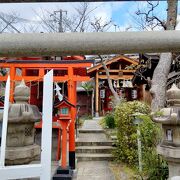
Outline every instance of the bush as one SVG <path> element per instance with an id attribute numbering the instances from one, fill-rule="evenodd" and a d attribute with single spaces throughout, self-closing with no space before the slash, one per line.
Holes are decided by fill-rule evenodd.
<path id="1" fill-rule="evenodd" d="M 139 118 L 143 120 L 140 124 L 140 130 L 141 134 L 142 150 L 143 170 L 149 175 L 147 176 L 152 176 L 153 173 L 157 175 L 158 168 L 160 169 L 164 162 L 160 162 L 159 158 L 156 152 L 156 146 L 159 141 L 160 137 L 160 129 L 158 125 L 151 120 L 150 114 L 150 110 L 149 106 L 141 102 L 137 101 L 133 101 L 131 102 L 123 102 L 118 106 L 116 107 L 114 115 L 116 125 L 118 130 L 117 137 L 118 138 L 117 147 L 115 151 L 115 156 L 117 160 L 126 163 L 131 166 L 136 168 L 138 167 L 137 136 L 137 128 L 138 127 L 133 124 L 134 117 L 133 119 L 132 114 L 137 113 L 141 113 L 146 114 L 140 117 Z"/>
<path id="2" fill-rule="evenodd" d="M 115 124 L 114 115 L 113 113 L 108 113 L 105 117 L 105 119 L 104 117 L 106 127 L 111 128 L 115 128 Z"/>

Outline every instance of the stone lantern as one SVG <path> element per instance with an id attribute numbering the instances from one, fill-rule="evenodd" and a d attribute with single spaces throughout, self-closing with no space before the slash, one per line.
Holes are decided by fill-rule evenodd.
<path id="1" fill-rule="evenodd" d="M 38 109 L 39 108 L 34 105 L 27 104 L 30 96 L 30 89 L 25 84 L 23 80 L 20 84 L 15 87 L 14 94 L 14 98 L 15 102 L 14 104 L 10 104 L 9 108 L 8 125 L 7 133 L 6 156 L 6 164 L 9 165 L 27 164 L 34 160 L 40 153 L 40 146 L 36 145 L 34 142 L 35 129 L 34 128 L 34 123 L 40 120 L 41 119 L 41 115 Z"/>
<path id="2" fill-rule="evenodd" d="M 168 107 L 166 108 L 161 109 L 159 115 L 154 115 L 153 120 L 158 123 L 161 123 L 162 125 L 163 137 L 161 143 L 158 145 L 157 150 L 158 154 L 162 155 L 167 162 L 168 162 L 169 172 L 169 178 L 173 177 L 174 176 L 180 176 L 180 89 L 175 86 L 177 85 L 173 84 L 171 88 L 167 91 L 167 101 Z"/>

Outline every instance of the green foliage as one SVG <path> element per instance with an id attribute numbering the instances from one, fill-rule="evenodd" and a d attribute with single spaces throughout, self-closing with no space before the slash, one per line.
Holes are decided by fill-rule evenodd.
<path id="1" fill-rule="evenodd" d="M 168 179 L 168 167 L 167 163 L 163 160 L 161 156 L 157 155 L 155 148 L 149 148 L 149 149 L 146 153 L 142 153 L 144 154 L 144 166 L 144 170 L 148 176 L 148 180 L 164 180 Z"/>
<path id="2" fill-rule="evenodd" d="M 148 114 L 150 110 L 149 110 L 148 106 L 145 105 L 137 101 L 134 101 L 130 102 L 124 102 L 120 103 L 120 105 L 116 107 L 115 112 L 115 119 L 116 125 L 118 129 L 118 135 L 117 133 L 118 140 L 117 147 L 116 158 L 121 161 L 133 166 L 134 165 L 138 162 L 137 149 L 137 134 L 136 127 L 133 123 L 133 118 L 131 115 L 137 112 L 145 114 Z"/>
<path id="3" fill-rule="evenodd" d="M 92 83 L 90 82 L 86 82 L 82 83 L 81 87 L 83 87 L 89 97 L 89 94 L 90 96 L 89 92 L 92 91 L 93 87 Z"/>
<path id="4" fill-rule="evenodd" d="M 104 117 L 106 127 L 114 129 L 112 128 L 115 128 L 115 124 L 114 115 L 113 113 L 108 113 L 105 117 L 105 119 Z"/>
<path id="5" fill-rule="evenodd" d="M 153 178 L 153 172 L 156 178 L 155 174 L 161 170 L 159 169 L 163 169 L 162 161 L 160 161 L 158 156 L 156 153 L 156 146 L 160 138 L 160 129 L 158 125 L 151 120 L 150 111 L 150 110 L 149 106 L 141 102 L 137 101 L 134 101 L 130 102 L 123 102 L 118 106 L 116 107 L 114 115 L 115 119 L 115 122 L 118 130 L 117 137 L 118 138 L 117 147 L 115 151 L 115 156 L 117 160 L 126 163 L 131 166 L 136 168 L 138 167 L 137 134 L 137 126 L 133 124 L 134 117 L 131 115 L 135 113 L 141 113 L 145 115 L 139 115 L 137 118 L 141 119 L 142 121 L 139 126 L 141 134 L 142 150 L 143 170 L 147 173 L 149 177 L 152 176 Z"/>

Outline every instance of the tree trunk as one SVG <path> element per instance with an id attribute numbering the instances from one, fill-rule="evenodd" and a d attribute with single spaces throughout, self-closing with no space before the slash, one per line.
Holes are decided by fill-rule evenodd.
<path id="1" fill-rule="evenodd" d="M 93 118 L 94 116 L 94 96 L 95 92 L 94 94 L 94 89 L 92 89 L 91 102 L 91 107 L 92 111 L 91 112 Z"/>
<path id="2" fill-rule="evenodd" d="M 176 25 L 177 14 L 178 0 L 167 0 L 168 6 L 167 17 L 166 30 L 174 30 Z"/>
<path id="3" fill-rule="evenodd" d="M 161 53 L 159 62 L 155 70 L 154 71 L 152 82 L 152 87 L 150 91 L 153 99 L 152 100 L 151 107 L 152 111 L 157 111 L 164 107 L 165 101 L 166 91 L 166 87 L 167 79 L 171 65 L 172 53 Z"/>
<path id="4" fill-rule="evenodd" d="M 152 111 L 157 111 L 161 108 L 164 107 L 166 96 L 166 86 L 167 80 L 171 65 L 172 57 L 172 53 L 161 53 L 159 62 L 154 72 L 152 80 L 152 84 L 150 92 L 151 92 L 153 100 L 152 98 L 152 100 L 151 107 Z M 167 20 L 166 26 L 166 30 L 174 30 L 176 25 L 177 12 L 177 8 L 178 0 L 169 0 L 167 1 L 168 5 Z"/>
<path id="5" fill-rule="evenodd" d="M 114 89 L 112 84 L 112 80 L 110 78 L 110 74 L 108 69 L 104 61 L 102 59 L 101 63 L 102 62 L 103 67 L 105 70 L 107 77 L 109 87 L 115 99 L 115 104 L 118 104 L 120 101 L 119 95 L 117 93 Z"/>

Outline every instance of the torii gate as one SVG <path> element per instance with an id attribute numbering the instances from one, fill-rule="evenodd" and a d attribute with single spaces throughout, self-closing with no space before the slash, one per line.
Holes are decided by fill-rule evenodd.
<path id="1" fill-rule="evenodd" d="M 67 81 L 68 87 L 68 98 L 69 102 L 75 106 L 76 106 L 76 82 L 79 81 L 89 81 L 90 79 L 86 74 L 86 68 L 91 66 L 93 61 L 87 60 L 72 60 L 50 61 L 44 60 L 38 61 L 28 60 L 24 61 L 20 60 L 1 60 L 0 63 L 0 67 L 3 68 L 9 68 L 9 72 L 11 80 L 10 99 L 11 102 L 13 102 L 13 94 L 15 81 L 20 81 L 24 78 L 24 81 L 42 81 L 46 71 L 52 69 L 60 72 L 58 76 L 54 76 L 53 81 L 56 82 L 62 82 Z M 76 108 L 71 107 L 71 123 L 69 127 L 69 166 L 73 169 L 75 169 L 75 128 Z M 31 69 L 35 69 L 36 70 L 38 75 L 34 76 L 30 76 L 25 72 Z M 0 81 L 5 81 L 7 80 L 7 76 L 0 76 Z M 21 75 L 17 75 L 16 72 L 17 69 L 21 69 L 22 72 Z M 63 72 L 61 76 L 61 71 L 63 71 Z"/>

